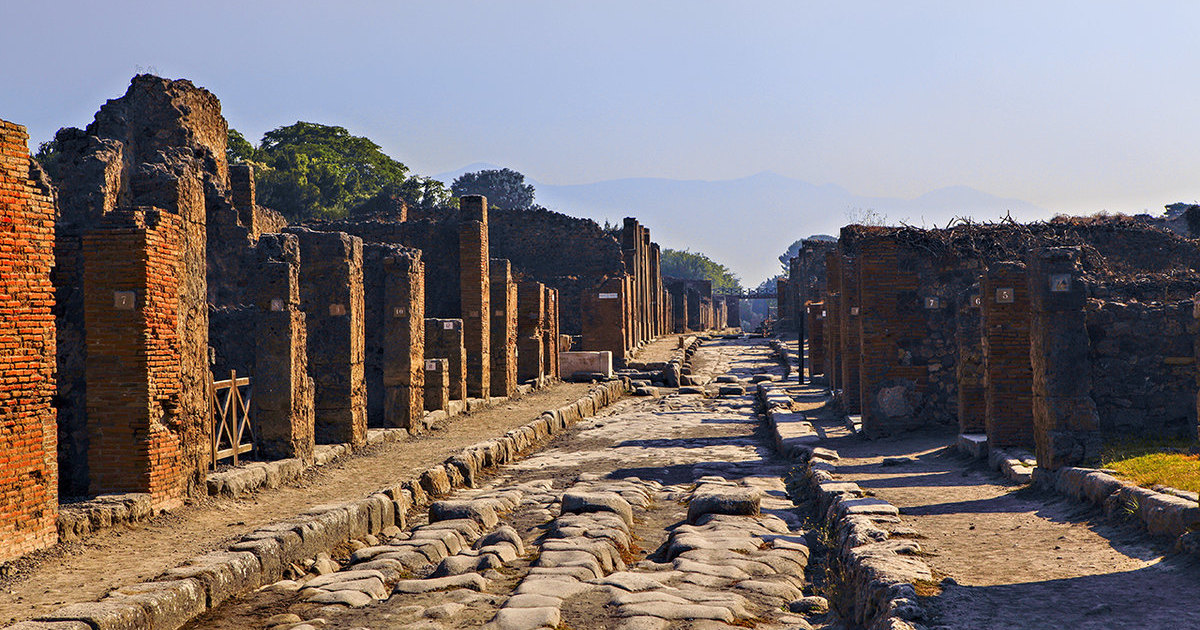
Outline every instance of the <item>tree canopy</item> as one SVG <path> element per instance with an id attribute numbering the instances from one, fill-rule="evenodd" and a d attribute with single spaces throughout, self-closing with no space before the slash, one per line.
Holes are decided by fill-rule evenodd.
<path id="1" fill-rule="evenodd" d="M 411 208 L 434 209 L 451 205 L 450 195 L 442 182 L 410 174 L 406 166 L 383 153 L 380 147 L 369 139 L 352 135 L 343 127 L 306 122 L 299 122 L 267 132 L 256 148 L 233 128 L 229 130 L 227 153 L 230 162 L 250 162 L 260 166 L 255 175 L 260 203 L 280 212 L 291 221 L 300 221 L 313 217 L 343 217 L 351 209 L 379 195 L 399 195 Z"/>
<path id="2" fill-rule="evenodd" d="M 519 172 L 506 168 L 498 170 L 487 170 L 465 173 L 454 180 L 450 187 L 453 195 L 460 198 L 467 195 L 485 195 L 489 204 L 502 209 L 513 209 L 522 210 L 532 208 L 534 201 L 535 191 L 533 186 L 525 183 L 525 176 Z"/>
<path id="3" fill-rule="evenodd" d="M 789 273 L 789 262 L 791 258 L 798 256 L 805 240 L 813 240 L 836 241 L 836 238 L 828 235 L 813 235 L 806 238 L 794 241 L 778 259 L 781 264 L 782 269 L 785 276 Z"/>
<path id="4" fill-rule="evenodd" d="M 717 263 L 702 253 L 681 250 L 666 249 L 662 251 L 660 268 L 662 275 L 683 279 L 710 280 L 714 290 L 735 291 L 741 292 L 740 278 L 724 265 Z"/>

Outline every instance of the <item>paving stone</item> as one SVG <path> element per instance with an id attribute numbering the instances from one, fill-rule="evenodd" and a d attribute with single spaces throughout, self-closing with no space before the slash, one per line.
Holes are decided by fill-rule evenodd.
<path id="1" fill-rule="evenodd" d="M 790 612 L 809 614 L 823 614 L 829 610 L 829 606 L 828 602 L 824 597 L 816 596 L 800 597 L 792 601 L 788 605 Z"/>
<path id="2" fill-rule="evenodd" d="M 393 587 L 394 593 L 424 593 L 451 588 L 467 588 L 478 591 L 484 590 L 487 586 L 488 580 L 474 573 L 421 580 L 402 580 Z"/>
<path id="3" fill-rule="evenodd" d="M 431 504 L 429 510 L 429 520 L 433 522 L 455 519 L 469 519 L 475 521 L 487 529 L 495 528 L 499 521 L 494 503 L 486 500 L 441 500 Z"/>
<path id="4" fill-rule="evenodd" d="M 658 617 L 648 616 L 633 616 L 621 620 L 621 624 L 617 625 L 617 630 L 664 630 L 669 625 L 669 621 Z"/>
<path id="5" fill-rule="evenodd" d="M 325 591 L 312 596 L 306 599 L 311 603 L 344 605 L 353 608 L 360 608 L 368 605 L 377 600 L 372 596 L 357 590 L 342 590 L 338 591 Z"/>
<path id="6" fill-rule="evenodd" d="M 761 494 L 755 489 L 725 488 L 720 489 L 709 486 L 705 486 L 695 493 L 689 504 L 687 518 L 690 523 L 696 523 L 699 517 L 708 514 L 717 514 L 747 516 L 755 516 L 759 514 L 760 508 Z"/>
<path id="7" fill-rule="evenodd" d="M 272 616 L 265 620 L 264 625 L 267 629 L 276 626 L 288 624 L 298 624 L 303 621 L 301 617 L 293 613 L 281 613 Z"/>
<path id="8" fill-rule="evenodd" d="M 595 581 L 595 583 L 617 587 L 625 590 L 635 592 L 661 588 L 665 585 L 655 576 L 644 573 L 622 571 L 613 573 Z"/>
<path id="9" fill-rule="evenodd" d="M 504 608 L 526 608 L 557 607 L 561 608 L 562 602 L 562 598 L 551 596 L 532 593 L 525 593 L 511 596 L 504 604 Z"/>
<path id="10" fill-rule="evenodd" d="M 518 555 L 522 557 L 525 553 L 523 540 L 517 531 L 512 527 L 508 525 L 504 525 L 478 539 L 474 545 L 477 549 L 503 542 L 511 543 L 515 548 Z"/>
<path id="11" fill-rule="evenodd" d="M 697 604 L 681 604 L 662 602 L 646 602 L 621 606 L 617 614 L 622 617 L 651 616 L 669 620 L 701 620 L 706 619 L 732 623 L 735 619 L 733 613 L 727 608 L 716 606 L 709 606 Z"/>
<path id="12" fill-rule="evenodd" d="M 547 575 L 540 579 L 524 579 L 514 592 L 514 594 L 534 594 L 560 598 L 569 598 L 589 590 L 593 587 L 571 576 Z"/>
<path id="13" fill-rule="evenodd" d="M 540 608 L 505 608 L 498 611 L 494 619 L 483 627 L 491 630 L 536 630 L 540 628 L 557 628 L 561 620 L 561 613 L 558 607 L 544 607 Z"/>
<path id="14" fill-rule="evenodd" d="M 632 526 L 633 522 L 632 508 L 628 502 L 618 494 L 610 492 L 566 492 L 562 498 L 562 508 L 564 512 L 580 514 L 594 512 L 609 512 L 619 515 L 627 526 Z"/>
<path id="15" fill-rule="evenodd" d="M 443 604 L 432 606 L 426 609 L 423 614 L 427 617 L 434 619 L 446 619 L 451 618 L 457 615 L 462 611 L 466 609 L 466 605 L 455 602 L 448 602 Z"/>

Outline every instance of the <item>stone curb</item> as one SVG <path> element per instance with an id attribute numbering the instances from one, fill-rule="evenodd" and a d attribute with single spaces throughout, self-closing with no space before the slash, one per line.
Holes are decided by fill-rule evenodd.
<path id="1" fill-rule="evenodd" d="M 258 528 L 227 549 L 194 557 L 150 582 L 118 588 L 99 601 L 70 604 L 32 620 L 8 626 L 8 630 L 174 630 L 230 598 L 282 579 L 285 568 L 356 538 L 378 533 L 393 525 L 403 528 L 410 510 L 459 487 L 469 486 L 485 469 L 515 460 L 537 443 L 618 400 L 629 388 L 624 380 L 595 385 L 584 396 L 565 406 L 543 412 L 538 418 L 501 436 L 467 447 L 445 461 L 362 499 L 344 503 L 314 506 L 297 516 Z"/>
<path id="2" fill-rule="evenodd" d="M 1099 469 L 1075 467 L 1065 467 L 1054 471 L 1038 468 L 1033 471 L 1033 484 L 1038 487 L 1052 490 L 1075 499 L 1100 506 L 1108 517 L 1136 518 L 1150 534 L 1175 538 L 1177 547 L 1196 555 L 1200 555 L 1200 543 L 1195 532 L 1189 532 L 1189 526 L 1200 522 L 1200 505 L 1195 500 L 1174 494 L 1141 487 L 1132 482 L 1121 480 Z"/>
<path id="3" fill-rule="evenodd" d="M 834 552 L 844 574 L 854 623 L 869 630 L 916 630 L 922 627 L 911 621 L 924 616 L 914 585 L 915 580 L 932 580 L 932 571 L 919 556 L 920 546 L 913 540 L 893 539 L 886 525 L 898 523 L 898 509 L 886 501 L 867 496 L 856 483 L 837 481 L 834 477 L 839 456 L 836 451 L 819 446 L 820 438 L 802 415 L 791 411 L 791 399 L 776 384 L 765 382 L 758 385 L 758 394 L 778 450 L 802 470 L 805 489 L 814 496 L 818 514 L 832 531 Z"/>

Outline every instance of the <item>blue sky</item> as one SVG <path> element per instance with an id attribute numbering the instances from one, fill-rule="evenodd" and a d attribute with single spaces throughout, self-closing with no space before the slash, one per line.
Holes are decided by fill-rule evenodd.
<path id="1" fill-rule="evenodd" d="M 418 172 L 432 174 L 479 161 L 512 166 L 547 184 L 571 184 L 626 177 L 729 179 L 768 170 L 818 184 L 833 183 L 863 195 L 913 197 L 943 186 L 964 185 L 1063 212 L 1159 210 L 1164 203 L 1200 199 L 1200 80 L 1200 49 L 1195 42 L 1200 2 L 703 2 L 321 2 L 256 0 L 236 2 L 31 2 L 0 0 L 0 118 L 28 125 L 35 141 L 48 139 L 59 126 L 84 126 L 104 100 L 119 96 L 138 69 L 189 79 L 219 95 L 230 123 L 255 140 L 266 130 L 301 119 L 339 125 L 370 137 Z"/>

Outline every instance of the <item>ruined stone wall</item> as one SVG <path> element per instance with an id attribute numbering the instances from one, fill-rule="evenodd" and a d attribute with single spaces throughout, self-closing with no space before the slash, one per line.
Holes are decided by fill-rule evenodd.
<path id="1" fill-rule="evenodd" d="M 55 543 L 58 494 L 55 409 L 50 404 L 54 393 L 55 343 L 54 317 L 51 311 L 54 296 L 50 276 L 53 259 L 55 207 L 52 192 L 27 152 L 27 133 L 25 127 L 0 120 L 0 305 L 0 373 L 5 378 L 0 393 L 0 451 L 5 462 L 0 467 L 0 563 Z"/>
<path id="2" fill-rule="evenodd" d="M 442 220 L 425 219 L 401 222 L 374 220 L 349 220 L 330 222 L 313 222 L 305 225 L 315 230 L 342 232 L 360 237 L 364 242 L 392 244 L 420 250 L 425 270 L 425 308 L 427 317 L 446 318 L 460 318 L 462 309 L 460 282 L 461 274 L 459 244 L 460 238 L 456 213 Z"/>
<path id="3" fill-rule="evenodd" d="M 183 381 L 181 377 L 180 292 L 184 278 L 182 222 L 177 215 L 148 208 L 113 211 L 83 237 L 85 325 L 88 333 L 86 366 L 89 445 L 90 494 L 138 492 L 151 494 L 154 504 L 168 506 L 179 502 L 191 477 L 185 454 L 185 443 L 200 436 L 180 416 Z"/>
<path id="4" fill-rule="evenodd" d="M 460 276 L 460 300 L 464 339 L 467 355 L 467 396 L 474 398 L 489 398 L 491 369 L 490 350 L 490 311 L 488 217 L 487 199 L 478 195 L 467 195 L 460 200 L 459 244 Z"/>
<path id="5" fill-rule="evenodd" d="M 838 354 L 841 360 L 842 374 L 840 382 L 842 391 L 842 404 L 848 414 L 860 414 L 862 410 L 862 399 L 860 385 L 860 346 L 862 335 L 859 292 L 860 284 L 857 261 L 840 252 L 841 259 L 838 266 L 841 273 L 840 311 L 839 315 L 840 329 Z"/>
<path id="6" fill-rule="evenodd" d="M 583 299 L 583 322 L 582 351 L 611 351 L 615 363 L 626 358 L 627 340 L 625 329 L 625 284 L 624 277 L 610 279 L 595 290 L 586 294 Z"/>
<path id="7" fill-rule="evenodd" d="M 538 208 L 526 210 L 491 210 L 489 214 L 488 237 L 492 257 L 508 259 L 512 264 L 514 276 L 540 282 L 559 291 L 563 301 L 561 308 L 561 327 L 565 334 L 581 335 L 581 296 L 596 287 L 608 277 L 626 273 L 621 244 L 592 220 L 572 217 L 560 213 Z"/>
<path id="8" fill-rule="evenodd" d="M 1196 320 L 1193 316 L 1193 300 L 1149 304 L 1089 299 L 1086 306 L 1085 320 L 1090 346 L 1092 397 L 1096 405 L 1102 437 L 1107 440 L 1130 436 L 1171 436 L 1193 438 L 1197 435 L 1196 408 L 1197 392 L 1195 365 Z"/>
<path id="9" fill-rule="evenodd" d="M 135 76 L 125 96 L 105 103 L 87 129 L 62 129 L 56 137 L 60 153 L 46 167 L 59 187 L 54 276 L 57 347 L 59 434 L 62 470 L 60 477 L 62 494 L 78 495 L 87 493 L 89 476 L 86 363 L 89 344 L 84 323 L 85 266 L 81 246 L 82 237 L 118 208 L 155 207 L 180 217 L 180 247 L 183 267 L 179 274 L 180 395 L 177 419 L 183 436 L 183 469 L 198 483 L 209 456 L 206 389 L 209 376 L 206 253 L 208 207 L 227 204 L 225 148 L 227 129 L 216 96 L 185 81 L 172 81 L 148 75 Z"/>

